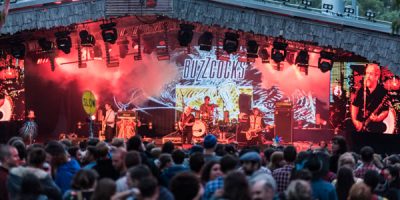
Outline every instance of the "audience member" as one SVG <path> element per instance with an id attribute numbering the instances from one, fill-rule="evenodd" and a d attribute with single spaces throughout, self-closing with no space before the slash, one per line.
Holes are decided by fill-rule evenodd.
<path id="1" fill-rule="evenodd" d="M 207 162 L 202 169 L 201 174 L 201 180 L 203 184 L 206 184 L 207 182 L 215 180 L 218 177 L 222 176 L 221 167 L 219 161 L 214 160 L 210 160 L 212 161 Z"/>
<path id="2" fill-rule="evenodd" d="M 63 199 L 64 200 L 80 200 L 85 199 L 89 200 L 92 196 L 95 188 L 98 177 L 98 175 L 96 171 L 89 169 L 82 169 L 73 177 L 71 189 L 64 194 Z"/>
<path id="3" fill-rule="evenodd" d="M 346 200 L 348 196 L 350 190 L 354 183 L 355 184 L 356 183 L 355 178 L 353 175 L 353 170 L 347 167 L 342 167 L 341 169 L 340 167 L 337 176 L 337 181 L 336 179 L 333 183 L 336 188 L 337 195 L 339 200 Z"/>
<path id="4" fill-rule="evenodd" d="M 312 200 L 312 191 L 311 187 L 309 183 L 303 180 L 293 180 L 289 185 L 286 191 L 285 192 L 285 198 L 288 200 Z"/>
<path id="5" fill-rule="evenodd" d="M 200 200 L 204 192 L 203 187 L 198 177 L 194 173 L 188 172 L 183 172 L 174 177 L 171 181 L 170 188 L 171 191 L 174 196 L 175 200 Z"/>
<path id="6" fill-rule="evenodd" d="M 361 156 L 362 163 L 359 167 L 358 166 L 354 172 L 355 177 L 360 178 L 364 178 L 366 171 L 370 170 L 374 170 L 378 172 L 379 172 L 379 169 L 372 163 L 374 158 L 374 149 L 373 151 L 372 147 L 366 146 L 362 148 L 360 152 Z"/>
<path id="7" fill-rule="evenodd" d="M 337 173 L 338 169 L 338 162 L 341 155 L 347 152 L 347 144 L 345 138 L 341 136 L 336 136 L 331 140 L 332 142 L 332 154 L 329 161 L 330 171 L 334 173 Z"/>
<path id="8" fill-rule="evenodd" d="M 365 183 L 359 182 L 361 183 L 357 183 L 352 186 L 349 193 L 348 200 L 369 200 L 373 197 L 370 189 Z"/>
<path id="9" fill-rule="evenodd" d="M 271 171 L 267 168 L 262 166 L 261 163 L 261 157 L 258 153 L 254 152 L 249 152 L 247 153 L 246 153 L 240 157 L 240 160 L 242 164 L 241 171 L 245 173 L 245 174 L 249 179 L 263 173 L 270 174 L 271 176 Z"/>
<path id="10" fill-rule="evenodd" d="M 283 156 L 286 163 L 282 168 L 277 168 L 279 169 L 274 170 L 272 174 L 276 181 L 277 185 L 277 192 L 281 192 L 285 191 L 290 182 L 290 176 L 294 167 L 294 163 L 296 159 L 297 153 L 296 148 L 292 146 L 287 146 L 284 150 L 283 152 Z"/>
<path id="11" fill-rule="evenodd" d="M 117 172 L 119 173 L 119 177 L 123 177 L 125 175 L 127 168 L 124 161 L 125 161 L 125 157 L 127 153 L 125 149 L 121 148 L 115 148 L 117 149 L 113 149 L 111 152 L 112 165 Z"/>
<path id="12" fill-rule="evenodd" d="M 171 179 L 176 175 L 182 172 L 190 170 L 188 168 L 183 165 L 183 164 L 185 157 L 185 153 L 181 150 L 177 149 L 172 152 L 172 157 L 174 164 L 170 167 L 166 168 L 162 173 L 161 176 L 162 184 L 167 187 L 168 186 Z"/>
<path id="13" fill-rule="evenodd" d="M 270 200 L 274 199 L 275 193 L 277 189 L 277 185 L 276 182 L 272 176 L 267 174 L 260 174 L 252 179 L 251 182 L 251 190 L 252 200 Z"/>
<path id="14" fill-rule="evenodd" d="M 99 142 L 96 146 L 96 152 L 98 157 L 96 163 L 96 165 L 92 168 L 99 174 L 99 178 L 111 178 L 112 180 L 116 180 L 118 179 L 120 175 L 118 171 L 113 167 L 113 162 L 111 158 L 110 159 L 109 149 L 108 145 L 104 142 Z"/>
<path id="15" fill-rule="evenodd" d="M 116 193 L 116 187 L 115 183 L 112 179 L 108 178 L 102 178 L 98 183 L 95 188 L 94 192 L 93 192 L 91 200 L 110 200 L 112 196 Z"/>
<path id="16" fill-rule="evenodd" d="M 12 199 L 19 200 L 46 200 L 49 198 L 44 194 L 43 194 L 40 182 L 36 175 L 35 175 L 31 173 L 27 173 L 23 175 L 20 185 L 20 192 L 16 194 L 16 198 L 12 198 Z"/>
<path id="17" fill-rule="evenodd" d="M 200 177 L 200 174 L 201 170 L 205 163 L 204 156 L 202 152 L 196 152 L 190 155 L 189 164 L 190 170 L 194 173 L 199 177 Z"/>
<path id="18" fill-rule="evenodd" d="M 19 157 L 17 149 L 15 147 L 7 145 L 0 145 L 0 199 L 4 199 L 5 200 L 9 199 L 8 197 L 7 182 L 7 178 L 11 169 L 11 168 L 16 167 L 18 166 L 20 158 Z"/>
<path id="19" fill-rule="evenodd" d="M 268 167 L 272 172 L 277 169 L 283 167 L 285 163 L 283 155 L 283 152 L 281 151 L 274 151 L 276 152 L 272 153 Z"/>
<path id="20" fill-rule="evenodd" d="M 245 175 L 238 171 L 234 171 L 236 172 L 232 172 L 228 173 L 224 180 L 224 185 L 223 189 L 222 194 L 219 198 L 219 199 L 240 200 L 250 200 L 251 198 L 250 190 L 248 182 Z"/>
<path id="21" fill-rule="evenodd" d="M 139 152 L 135 151 L 129 151 L 131 152 L 127 152 L 125 158 L 124 163 L 126 168 L 128 169 L 135 166 L 141 165 L 141 157 Z M 119 178 L 116 182 L 116 190 L 117 192 L 121 192 L 125 191 L 129 189 L 127 181 L 127 178 L 126 173 L 125 175 Z"/>
<path id="22" fill-rule="evenodd" d="M 214 135 L 210 134 L 209 134 L 204 137 L 203 145 L 205 150 L 204 151 L 204 159 L 206 163 L 209 161 L 213 160 L 217 160 L 217 161 L 222 158 L 221 157 L 216 155 L 215 151 L 217 144 L 217 139 Z"/>

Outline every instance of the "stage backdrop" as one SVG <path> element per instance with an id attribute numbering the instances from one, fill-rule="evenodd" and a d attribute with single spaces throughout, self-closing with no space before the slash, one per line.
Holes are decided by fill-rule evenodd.
<path id="1" fill-rule="evenodd" d="M 211 102 L 218 105 L 215 117 L 222 121 L 224 111 L 229 111 L 229 120 L 237 119 L 240 111 L 239 99 L 244 96 L 250 100 L 251 107 L 258 107 L 264 115 L 264 119 L 267 124 L 274 124 L 275 103 L 279 101 L 289 101 L 293 103 L 295 121 L 303 127 L 314 127 L 316 122 L 316 116 L 323 120 L 328 120 L 329 116 L 330 72 L 323 73 L 317 68 L 318 54 L 310 53 L 310 66 L 307 75 L 299 70 L 293 61 L 297 53 L 289 51 L 287 61 L 280 63 L 280 71 L 276 70 L 277 64 L 270 60 L 266 63 L 262 63 L 260 58 L 253 62 L 248 62 L 239 55 L 226 55 L 222 58 L 216 58 L 216 46 L 213 46 L 211 51 L 201 51 L 198 46 L 192 46 L 189 53 L 187 48 L 177 48 L 175 34 L 169 35 L 170 47 L 169 60 L 159 60 L 156 47 L 163 35 L 143 35 L 142 42 L 142 60 L 134 60 L 133 54 L 137 45 L 128 37 L 121 39 L 129 42 L 125 46 L 119 42 L 106 48 L 103 42 L 98 38 L 96 48 L 82 48 L 82 61 L 84 65 L 78 68 L 78 54 L 75 46 L 78 41 L 73 37 L 73 47 L 70 54 L 65 54 L 59 50 L 55 60 L 55 70 L 51 71 L 50 62 L 38 62 L 37 58 L 32 57 L 26 62 L 27 68 L 27 106 L 37 110 L 39 126 L 45 126 L 43 134 L 52 134 L 56 135 L 62 132 L 74 132 L 78 121 L 85 121 L 86 116 L 81 105 L 80 97 L 83 91 L 89 90 L 94 92 L 98 100 L 98 104 L 102 107 L 105 102 L 112 102 L 115 110 L 133 110 L 138 111 L 140 117 L 144 122 L 144 127 L 149 121 L 153 124 L 152 129 L 145 132 L 153 134 L 164 135 L 173 131 L 175 122 L 184 105 L 199 109 L 205 96 L 210 96 Z M 106 65 L 106 60 L 111 60 L 112 65 Z M 240 47 L 239 52 L 245 53 L 244 48 Z M 198 41 L 196 33 L 193 41 Z"/>

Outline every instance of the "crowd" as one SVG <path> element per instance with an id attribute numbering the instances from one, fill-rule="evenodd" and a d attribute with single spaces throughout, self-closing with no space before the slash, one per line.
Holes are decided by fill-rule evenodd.
<path id="1" fill-rule="evenodd" d="M 287 200 L 376 200 L 381 199 L 396 200 L 400 199 L 400 179 L 399 175 L 400 159 L 398 155 L 382 156 L 375 154 L 371 147 L 366 146 L 359 152 L 349 152 L 344 138 L 338 135 L 331 140 L 332 148 L 327 149 L 327 145 L 305 151 L 298 152 L 294 146 L 272 146 L 262 150 L 260 146 L 246 147 L 239 149 L 236 144 L 218 144 L 216 136 L 206 135 L 202 144 L 195 145 L 188 149 L 177 148 L 171 141 L 158 147 L 153 143 L 144 143 L 139 136 L 135 136 L 126 141 L 116 138 L 108 144 L 95 138 L 77 143 L 67 140 L 49 141 L 44 144 L 34 144 L 26 146 L 20 138 L 11 138 L 7 144 L 0 145 L 0 200 L 44 200 L 49 199 L 62 200 L 158 200 L 211 200 L 270 200 L 274 199 Z"/>

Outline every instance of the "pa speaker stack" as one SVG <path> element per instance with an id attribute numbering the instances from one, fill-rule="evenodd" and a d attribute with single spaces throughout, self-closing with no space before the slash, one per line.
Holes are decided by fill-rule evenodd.
<path id="1" fill-rule="evenodd" d="M 290 102 L 283 101 L 285 102 L 277 102 L 275 105 L 274 122 L 275 120 L 275 130 L 274 135 L 277 136 L 282 137 L 282 142 L 285 143 L 292 143 L 293 141 L 293 104 Z"/>

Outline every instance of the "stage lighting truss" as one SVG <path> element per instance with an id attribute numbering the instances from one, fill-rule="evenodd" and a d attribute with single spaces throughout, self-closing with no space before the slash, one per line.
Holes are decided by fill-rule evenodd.
<path id="1" fill-rule="evenodd" d="M 309 55 L 307 51 L 305 50 L 300 50 L 298 54 L 295 61 L 296 65 L 299 67 L 300 71 L 304 72 L 307 76 L 308 74 L 309 59 Z"/>
<path id="2" fill-rule="evenodd" d="M 189 24 L 180 24 L 180 30 L 178 32 L 178 39 L 180 46 L 182 46 L 187 47 L 191 42 L 193 38 L 193 31 L 195 27 L 193 25 Z"/>
<path id="3" fill-rule="evenodd" d="M 239 35 L 237 33 L 227 32 L 225 34 L 225 38 L 223 44 L 223 50 L 224 50 L 229 54 L 236 52 L 239 46 Z"/>
<path id="4" fill-rule="evenodd" d="M 301 0 L 301 4 L 305 6 L 303 7 L 306 8 L 312 5 L 312 1 L 310 0 Z"/>
<path id="5" fill-rule="evenodd" d="M 260 58 L 261 58 L 262 63 L 269 63 L 270 61 L 269 62 L 270 54 L 268 52 L 268 48 L 269 47 L 265 46 L 264 47 L 260 49 L 258 53 Z"/>
<path id="6" fill-rule="evenodd" d="M 71 50 L 72 44 L 71 40 L 70 33 L 69 31 L 60 31 L 62 32 L 57 32 L 55 33 L 57 48 L 62 51 L 66 54 L 69 54 Z"/>
<path id="7" fill-rule="evenodd" d="M 200 36 L 198 40 L 199 49 L 205 51 L 211 51 L 212 48 L 213 34 L 210 32 L 207 31 L 205 32 L 201 35 Z"/>
<path id="8" fill-rule="evenodd" d="M 368 9 L 365 14 L 365 16 L 369 19 L 367 20 L 372 20 L 376 17 L 376 13 L 374 12 L 370 9 Z"/>
<path id="9" fill-rule="evenodd" d="M 42 52 L 50 52 L 54 47 L 54 43 L 52 41 L 48 40 L 45 38 L 40 38 L 38 41 L 38 43 L 40 47 Z"/>
<path id="10" fill-rule="evenodd" d="M 110 22 L 112 23 L 102 24 L 101 23 L 100 27 L 102 31 L 102 37 L 104 42 L 112 44 L 116 44 L 115 43 L 118 37 L 117 29 L 114 27 L 116 27 L 116 23 L 114 22 Z"/>
<path id="11" fill-rule="evenodd" d="M 169 50 L 168 32 L 168 25 L 166 24 L 164 24 L 164 37 L 162 41 L 161 39 L 156 47 L 157 51 L 157 58 L 159 61 L 164 60 L 168 60 L 170 59 Z"/>
<path id="12" fill-rule="evenodd" d="M 350 15 L 354 15 L 355 13 L 355 9 L 351 7 L 345 7 L 344 9 L 344 13 L 347 13 L 348 17 Z"/>
<path id="13" fill-rule="evenodd" d="M 132 36 L 132 44 L 134 59 L 135 61 L 142 60 L 141 49 L 141 39 L 140 35 L 142 34 L 138 33 L 137 38 L 136 36 Z"/>
<path id="14" fill-rule="evenodd" d="M 331 4 L 326 4 L 324 3 L 322 7 L 323 7 L 324 10 L 326 10 L 327 14 L 328 12 L 333 10 L 333 5 Z"/>
<path id="15" fill-rule="evenodd" d="M 253 59 L 258 58 L 258 53 L 259 47 L 258 43 L 254 40 L 248 40 L 247 43 L 247 58 L 251 58 Z"/>
<path id="16" fill-rule="evenodd" d="M 94 47 L 96 42 L 94 36 L 91 34 L 86 30 L 83 30 L 79 32 L 80 39 L 81 45 L 81 46 L 86 47 Z"/>
<path id="17" fill-rule="evenodd" d="M 285 60 L 287 54 L 287 50 L 286 49 L 288 45 L 288 44 L 283 41 L 276 40 L 275 42 L 274 40 L 273 47 L 271 53 L 271 58 L 276 62 L 274 63 L 279 63 Z"/>
<path id="18" fill-rule="evenodd" d="M 320 52 L 320 57 L 318 61 L 318 67 L 323 73 L 327 72 L 331 70 L 333 66 L 333 61 L 335 53 L 327 51 L 324 50 Z"/>

